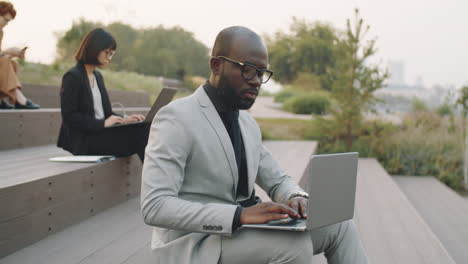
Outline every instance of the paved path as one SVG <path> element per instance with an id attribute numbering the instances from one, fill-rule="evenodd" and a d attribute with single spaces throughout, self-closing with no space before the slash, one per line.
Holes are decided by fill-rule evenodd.
<path id="1" fill-rule="evenodd" d="M 274 98 L 270 97 L 262 96 L 257 98 L 255 103 L 249 111 L 253 117 L 258 118 L 277 118 L 296 119 L 309 120 L 313 119 L 313 115 L 295 114 L 285 111 L 281 109 L 281 103 L 274 103 Z M 368 120 L 375 120 L 377 119 L 390 122 L 394 124 L 398 125 L 402 123 L 402 119 L 400 115 L 394 114 L 378 114 L 380 115 L 372 114 L 368 114 L 364 116 Z"/>

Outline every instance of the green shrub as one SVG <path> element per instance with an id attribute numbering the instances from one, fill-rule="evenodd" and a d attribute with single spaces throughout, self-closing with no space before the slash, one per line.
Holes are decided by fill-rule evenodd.
<path id="1" fill-rule="evenodd" d="M 428 110 L 428 108 L 424 101 L 418 98 L 414 97 L 411 102 L 411 109 L 413 112 L 417 112 L 426 111 Z"/>
<path id="2" fill-rule="evenodd" d="M 326 113 L 330 105 L 330 101 L 328 97 L 322 94 L 310 94 L 308 95 L 300 95 L 291 97 L 284 102 L 283 107 L 284 110 L 298 114 L 322 114 Z"/>
<path id="3" fill-rule="evenodd" d="M 398 126 L 380 121 L 366 121 L 356 135 L 352 150 L 360 153 L 360 157 L 373 157 L 378 159 L 390 175 L 434 176 L 455 190 L 462 190 L 463 184 L 463 169 L 461 139 L 459 135 L 460 127 L 455 129 L 451 128 L 450 121 L 431 112 L 417 112 L 405 116 L 401 126 Z M 319 153 L 328 153 L 345 152 L 345 147 L 343 142 L 322 136 L 319 141 Z"/>
<path id="4" fill-rule="evenodd" d="M 297 92 L 292 90 L 283 90 L 275 94 L 274 99 L 274 101 L 278 103 L 282 103 L 284 102 L 291 97 L 296 96 L 300 93 Z"/>
<path id="5" fill-rule="evenodd" d="M 447 116 L 452 115 L 453 112 L 452 107 L 451 105 L 447 103 L 443 103 L 443 104 L 439 106 L 436 110 L 436 114 L 437 113 L 442 116 Z"/>
<path id="6" fill-rule="evenodd" d="M 308 73 L 302 72 L 297 75 L 297 77 L 291 82 L 291 87 L 293 90 L 307 92 L 319 91 L 322 90 L 320 77 L 312 73 Z"/>

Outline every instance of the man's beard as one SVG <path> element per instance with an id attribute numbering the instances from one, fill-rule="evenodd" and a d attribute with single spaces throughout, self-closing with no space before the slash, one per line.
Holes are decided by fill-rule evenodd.
<path id="1" fill-rule="evenodd" d="M 224 76 L 221 76 L 217 88 L 220 95 L 223 99 L 227 106 L 233 109 L 246 110 L 251 108 L 255 101 L 255 99 L 246 98 L 242 98 L 241 95 L 249 92 L 253 92 L 258 93 L 258 90 L 254 88 L 248 89 L 243 90 L 238 92 L 228 81 Z"/>

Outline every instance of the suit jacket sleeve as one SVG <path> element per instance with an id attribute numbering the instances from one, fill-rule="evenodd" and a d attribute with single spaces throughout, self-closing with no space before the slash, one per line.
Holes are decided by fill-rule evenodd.
<path id="1" fill-rule="evenodd" d="M 181 121 L 181 116 L 177 117 L 175 107 L 168 105 L 159 111 L 152 125 L 146 153 L 142 176 L 141 207 L 144 220 L 146 224 L 164 228 L 197 232 L 220 234 L 232 234 L 232 224 L 237 205 L 214 203 L 208 203 L 204 204 L 194 201 L 185 200 L 178 197 L 179 192 L 184 181 L 186 165 L 192 154 L 192 137 L 187 128 Z M 207 230 L 206 225 L 215 226 L 211 230 Z"/>
<path id="2" fill-rule="evenodd" d="M 92 104 L 92 102 L 83 102 L 83 89 L 86 89 L 82 85 L 82 79 L 68 71 L 64 76 L 62 80 L 61 97 L 61 104 L 62 118 L 64 123 L 69 126 L 75 128 L 85 131 L 96 131 L 104 128 L 104 120 L 98 120 L 94 116 L 83 114 L 85 113 L 80 112 L 80 105 L 85 104 Z"/>
<path id="3" fill-rule="evenodd" d="M 262 145 L 261 149 L 260 158 L 259 168 L 256 182 L 269 196 L 273 201 L 281 203 L 286 203 L 289 199 L 292 194 L 299 191 L 303 191 L 295 182 L 291 177 L 285 174 L 284 170 L 282 170 L 277 162 L 273 158 L 270 152 Z"/>

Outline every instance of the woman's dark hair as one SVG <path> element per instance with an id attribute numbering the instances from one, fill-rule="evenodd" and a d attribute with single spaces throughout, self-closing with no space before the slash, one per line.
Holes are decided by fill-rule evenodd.
<path id="1" fill-rule="evenodd" d="M 85 64 L 100 65 L 98 60 L 98 56 L 100 52 L 107 49 L 116 50 L 117 46 L 115 39 L 113 38 L 111 34 L 101 28 L 96 28 L 85 35 L 81 42 L 80 46 L 75 54 L 75 60 L 80 63 Z"/>
<path id="2" fill-rule="evenodd" d="M 16 18 L 16 11 L 13 6 L 10 2 L 2 1 L 0 1 L 0 16 L 6 15 L 8 12 L 14 20 L 15 16 Z"/>

